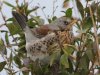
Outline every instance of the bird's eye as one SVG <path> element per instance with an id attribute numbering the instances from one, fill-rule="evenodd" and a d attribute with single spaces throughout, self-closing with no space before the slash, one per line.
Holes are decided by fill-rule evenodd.
<path id="1" fill-rule="evenodd" d="M 64 21 L 64 24 L 68 25 L 68 22 L 66 21 Z"/>

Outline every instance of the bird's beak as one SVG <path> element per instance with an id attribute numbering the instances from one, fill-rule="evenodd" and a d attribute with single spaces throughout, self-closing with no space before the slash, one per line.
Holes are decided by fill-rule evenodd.
<path id="1" fill-rule="evenodd" d="M 73 24 L 74 26 L 75 24 L 78 20 L 79 19 L 73 19 L 72 17 L 71 21 L 67 26 L 65 30 L 72 28 Z"/>

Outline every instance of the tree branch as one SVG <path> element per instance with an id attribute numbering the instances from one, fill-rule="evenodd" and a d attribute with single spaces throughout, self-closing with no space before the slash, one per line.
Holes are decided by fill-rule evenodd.
<path id="1" fill-rule="evenodd" d="M 97 57 L 96 57 L 98 60 L 99 65 L 100 65 L 100 61 L 99 48 L 98 37 L 97 33 L 97 29 L 96 24 L 93 17 L 93 13 L 90 5 L 89 7 L 90 14 L 92 21 L 94 30 L 94 34 L 96 46 L 97 51 L 96 49 L 96 51 Z"/>

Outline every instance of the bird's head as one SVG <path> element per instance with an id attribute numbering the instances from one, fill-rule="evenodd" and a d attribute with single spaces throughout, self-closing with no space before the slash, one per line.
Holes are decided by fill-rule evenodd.
<path id="1" fill-rule="evenodd" d="M 65 30 L 70 23 L 72 22 L 72 18 L 68 18 L 63 16 L 64 17 L 61 17 L 57 19 L 54 21 L 55 25 L 57 25 L 60 29 Z"/>

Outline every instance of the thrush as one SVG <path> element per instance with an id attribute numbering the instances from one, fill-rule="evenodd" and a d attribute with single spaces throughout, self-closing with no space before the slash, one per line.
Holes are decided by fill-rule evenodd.
<path id="1" fill-rule="evenodd" d="M 36 28 L 31 29 L 34 35 L 39 38 L 43 37 L 48 34 L 49 31 L 54 31 L 61 30 L 59 31 L 63 30 L 62 31 L 66 29 L 67 25 L 71 22 L 72 22 L 72 19 L 64 17 L 61 17 L 55 20 L 49 24 L 41 25 L 38 27 L 34 27 Z M 23 30 L 25 28 L 25 24 L 24 26 L 20 20 L 19 22 L 19 19 L 16 15 L 16 21 L 17 21 Z M 25 15 L 24 17 L 22 13 L 18 13 L 22 18 L 25 22 L 26 20 Z"/>
<path id="2" fill-rule="evenodd" d="M 48 34 L 49 31 L 61 31 L 65 30 L 67 26 L 71 21 L 72 20 L 68 18 L 68 19 L 65 17 L 61 17 L 55 20 L 49 24 L 42 25 L 36 28 L 33 28 L 32 30 L 35 35 L 38 35 L 36 36 L 40 38 L 43 37 L 47 34 Z"/>
<path id="3" fill-rule="evenodd" d="M 46 25 L 33 29 L 33 31 L 28 27 L 28 24 L 26 23 L 25 18 L 20 14 L 14 11 L 12 13 L 17 22 L 16 20 L 24 31 L 24 34 L 25 34 L 25 39 L 26 39 L 26 50 L 27 50 L 27 54 L 33 61 L 36 61 L 38 58 L 39 60 L 43 60 L 44 58 L 49 56 L 49 53 L 48 53 L 49 52 L 48 50 L 49 50 L 50 46 L 54 44 L 58 44 L 59 41 L 59 38 L 61 40 L 61 38 L 64 36 L 62 34 L 61 32 L 57 32 L 57 35 L 55 33 L 50 33 L 48 34 L 47 32 L 49 31 L 59 31 L 59 30 L 64 30 L 66 28 L 66 26 L 69 23 L 67 22 L 68 20 L 66 20 L 66 17 L 62 17 L 57 19 L 58 19 L 51 23 L 52 23 L 46 26 Z M 64 35 L 65 37 L 63 38 L 62 42 L 64 41 L 64 38 L 69 40 L 68 37 L 71 37 L 69 36 L 70 35 L 70 32 L 68 32 L 68 35 L 67 34 L 66 35 Z M 66 35 L 67 35 L 67 38 L 66 38 Z M 40 36 L 39 39 L 38 36 Z M 43 29 L 43 32 L 42 32 Z M 71 34 L 72 37 L 72 34 Z M 44 32 L 44 31 L 46 31 Z M 59 35 L 57 36 L 57 35 Z M 58 38 L 58 37 L 60 37 Z M 46 33 L 45 32 L 46 32 Z M 66 33 L 66 32 L 65 32 Z M 61 35 L 61 36 L 60 35 Z M 41 37 L 42 36 L 42 37 Z"/>
<path id="4" fill-rule="evenodd" d="M 76 19 L 72 19 L 64 17 L 61 17 L 57 19 L 56 20 L 49 24 L 41 25 L 39 27 L 33 28 L 31 30 L 34 35 L 39 38 L 41 38 L 48 34 L 48 32 L 53 31 L 57 31 L 58 29 L 58 32 L 56 33 L 60 34 L 60 38 L 62 38 L 65 43 L 71 43 L 73 41 L 73 37 L 72 39 L 73 35 L 71 30 L 73 23 L 74 25 L 75 21 L 78 21 Z M 16 15 L 16 21 L 17 21 L 23 30 L 25 28 L 25 24 L 24 26 L 21 21 L 18 20 L 20 20 Z M 25 18 L 24 14 L 16 12 L 17 13 L 21 16 L 24 21 L 26 21 L 26 16 Z M 67 31 L 64 30 L 67 29 Z"/>

